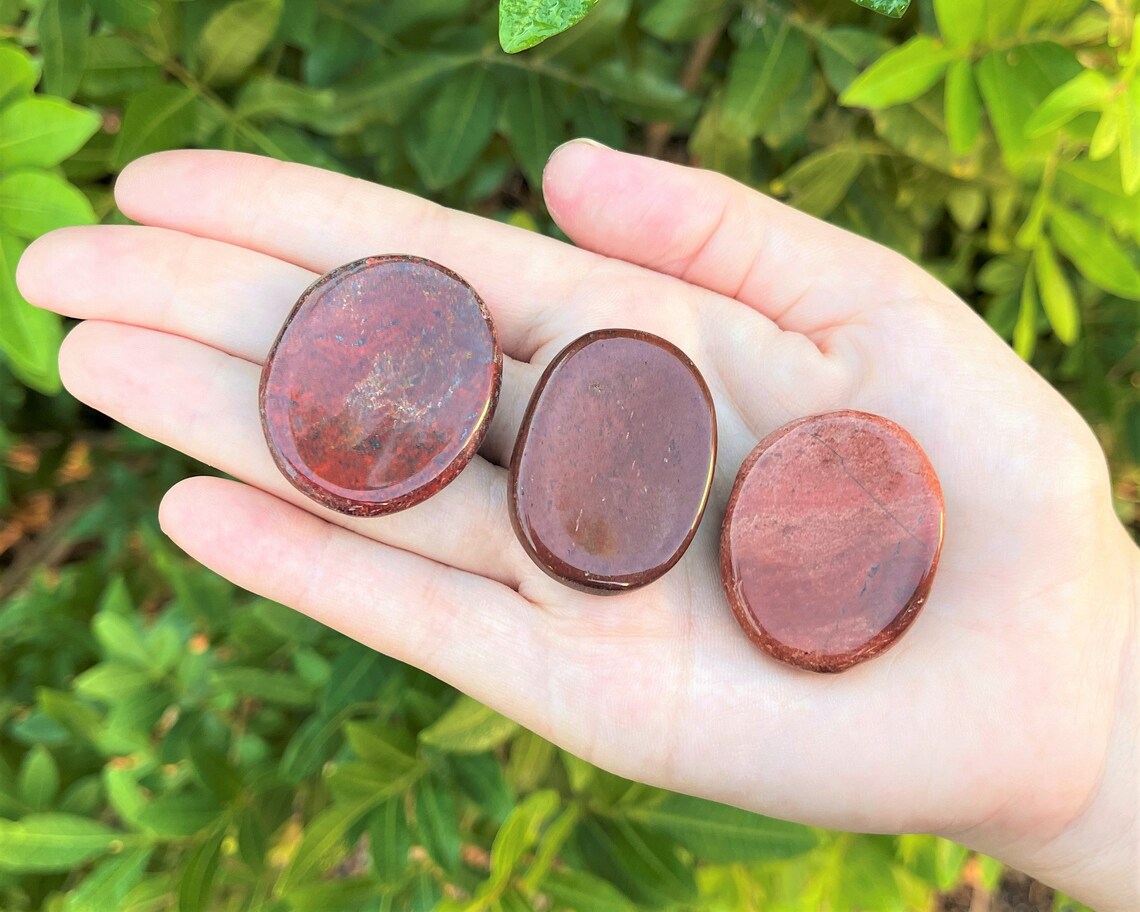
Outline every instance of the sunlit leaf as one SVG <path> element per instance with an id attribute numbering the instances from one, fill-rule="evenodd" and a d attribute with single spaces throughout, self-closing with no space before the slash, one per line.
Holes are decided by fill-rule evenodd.
<path id="1" fill-rule="evenodd" d="M 509 53 L 515 53 L 532 47 L 551 37 L 568 29 L 584 18 L 598 0 L 499 0 L 499 40 L 503 50 Z"/>

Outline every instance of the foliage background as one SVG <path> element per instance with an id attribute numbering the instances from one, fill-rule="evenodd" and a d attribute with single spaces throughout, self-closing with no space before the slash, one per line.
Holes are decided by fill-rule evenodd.
<path id="1" fill-rule="evenodd" d="M 908 254 L 952 286 L 1081 408 L 1106 445 L 1120 517 L 1136 531 L 1140 449 L 1140 80 L 1134 0 L 925 0 L 895 21 L 840 0 L 603 0 L 573 29 L 515 57 L 501 51 L 496 8 L 482 0 L 0 0 L 0 716 L 0 907 L 6 910 L 357 910 L 502 909 L 919 910 L 998 890 L 1001 866 L 934 837 L 869 837 L 812 830 L 631 784 L 588 766 L 415 670 L 373 653 L 280 606 L 243 593 L 179 555 L 158 533 L 154 507 L 164 487 L 200 467 L 85 410 L 60 391 L 54 356 L 64 327 L 20 299 L 11 272 L 27 241 L 58 225 L 120 220 L 110 197 L 114 175 L 139 154 L 184 145 L 250 150 L 361 175 L 540 231 L 554 232 L 536 189 L 548 151 L 573 135 L 718 169 Z M 509 18 L 528 4 L 504 0 L 504 44 L 530 44 Z"/>

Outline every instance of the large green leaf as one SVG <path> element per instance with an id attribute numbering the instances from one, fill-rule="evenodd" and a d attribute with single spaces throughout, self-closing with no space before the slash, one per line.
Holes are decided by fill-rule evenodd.
<path id="1" fill-rule="evenodd" d="M 122 124 L 116 138 L 111 157 L 112 168 L 120 170 L 129 162 L 146 154 L 180 147 L 188 141 L 195 123 L 194 106 L 196 95 L 192 90 L 176 84 L 160 84 L 133 95 L 124 112 Z"/>
<path id="2" fill-rule="evenodd" d="M 1095 70 L 1084 70 L 1072 79 L 1052 91 L 1036 109 L 1025 125 L 1026 136 L 1036 137 L 1056 130 L 1081 112 L 1100 109 L 1113 93 L 1114 85 L 1103 73 Z"/>
<path id="3" fill-rule="evenodd" d="M 78 87 L 85 63 L 88 34 L 90 30 L 91 12 L 86 0 L 44 0 L 39 17 L 39 40 L 43 61 L 43 89 L 49 94 L 71 99 Z"/>
<path id="4" fill-rule="evenodd" d="M 56 361 L 63 334 L 59 315 L 31 306 L 16 288 L 14 277 L 17 263 L 27 246 L 24 241 L 0 231 L 0 348 L 16 375 L 31 387 L 47 394 L 59 392 L 60 382 Z M 0 211 L 0 225 L 5 216 Z"/>
<path id="5" fill-rule="evenodd" d="M 1056 209 L 1051 216 L 1050 231 L 1056 246 L 1090 282 L 1109 292 L 1134 300 L 1140 300 L 1140 271 L 1106 227 L 1069 210 Z"/>
<path id="6" fill-rule="evenodd" d="M 33 814 L 16 821 L 0 819 L 0 871 L 38 872 L 69 871 L 88 860 L 109 853 L 128 836 L 91 819 L 68 814 Z"/>
<path id="7" fill-rule="evenodd" d="M 211 908 L 210 901 L 216 873 L 221 860 L 221 849 L 226 830 L 222 827 L 218 827 L 210 833 L 192 850 L 183 863 L 178 893 L 178 912 L 204 912 Z"/>
<path id="8" fill-rule="evenodd" d="M 697 891 L 692 869 L 682 864 L 676 854 L 674 841 L 624 819 L 606 820 L 591 817 L 583 820 L 575 831 L 577 847 L 593 872 L 609 881 L 636 902 L 651 906 L 658 906 L 672 902 L 691 902 L 696 899 Z"/>
<path id="9" fill-rule="evenodd" d="M 119 854 L 100 861 L 92 870 L 75 888 L 69 891 L 64 908 L 66 912 L 104 912 L 121 909 L 123 900 L 132 887 L 141 879 L 154 850 L 150 845 L 126 849 Z"/>
<path id="10" fill-rule="evenodd" d="M 597 0 L 499 0 L 499 41 L 504 51 L 514 53 L 530 48 L 555 35 L 561 33 L 585 18 Z"/>
<path id="11" fill-rule="evenodd" d="M 851 83 L 840 97 L 841 104 L 875 109 L 889 107 L 914 100 L 931 88 L 943 75 L 954 54 L 940 42 L 928 36 L 919 35 L 881 57 Z"/>
<path id="12" fill-rule="evenodd" d="M 84 194 L 56 174 L 36 169 L 21 169 L 0 176 L 0 231 L 27 239 L 32 239 L 60 227 L 94 223 L 96 219 L 92 206 Z"/>
<path id="13" fill-rule="evenodd" d="M 561 906 L 577 910 L 589 910 L 589 912 L 637 912 L 637 906 L 620 891 L 607 881 L 586 872 L 567 868 L 562 870 L 553 871 L 543 880 L 542 891 L 550 896 Z"/>
<path id="14" fill-rule="evenodd" d="M 420 733 L 419 738 L 422 743 L 453 753 L 477 753 L 489 750 L 506 741 L 517 731 L 517 724 L 466 695 L 461 695 L 451 707 L 435 722 Z"/>
<path id="15" fill-rule="evenodd" d="M 418 173 L 430 189 L 437 190 L 448 186 L 466 175 L 483 151 L 495 129 L 496 101 L 494 84 L 484 68 L 480 67 L 448 82 L 412 125 L 408 132 L 407 152 Z"/>
<path id="16" fill-rule="evenodd" d="M 56 98 L 35 96 L 22 99 L 0 110 L 0 171 L 22 166 L 50 167 L 59 163 L 79 149 L 99 129 L 100 117 L 93 112 Z"/>
<path id="17" fill-rule="evenodd" d="M 229 84 L 237 81 L 262 53 L 268 45 L 276 31 L 284 0 L 236 0 L 216 12 L 210 18 L 202 32 L 198 49 L 199 67 L 203 80 L 211 84 Z"/>
<path id="18" fill-rule="evenodd" d="M 807 43 L 801 31 L 785 18 L 770 17 L 762 26 L 748 29 L 732 58 L 724 91 L 722 111 L 726 130 L 749 138 L 758 135 L 781 104 L 801 82 L 810 60 Z"/>
<path id="19" fill-rule="evenodd" d="M 529 182 L 536 188 L 541 187 L 543 169 L 550 154 L 565 138 L 562 119 L 553 96 L 540 77 L 529 72 L 521 79 L 512 81 L 501 110 L 503 126 L 517 160 Z"/>
<path id="20" fill-rule="evenodd" d="M 818 845 L 818 838 L 812 830 L 801 825 L 758 815 L 725 805 L 679 794 L 671 794 L 659 803 L 630 808 L 624 814 L 645 827 L 670 836 L 702 860 L 717 863 L 728 863 L 789 858 L 806 853 Z"/>

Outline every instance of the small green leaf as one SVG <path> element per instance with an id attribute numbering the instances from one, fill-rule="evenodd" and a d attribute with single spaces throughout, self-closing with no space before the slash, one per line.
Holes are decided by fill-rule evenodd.
<path id="1" fill-rule="evenodd" d="M 696 901 L 697 891 L 693 869 L 680 863 L 673 840 L 622 819 L 606 820 L 590 817 L 581 821 L 575 832 L 577 846 L 593 873 L 609 881 L 636 902 L 655 907 L 671 903 Z"/>
<path id="2" fill-rule="evenodd" d="M 1025 126 L 1026 134 L 1032 138 L 1055 131 L 1081 112 L 1101 109 L 1113 91 L 1113 83 L 1101 72 L 1094 70 L 1084 70 L 1075 77 L 1052 91 L 1035 110 Z"/>
<path id="3" fill-rule="evenodd" d="M 298 727 L 281 754 L 279 773 L 284 782 L 296 785 L 313 775 L 330 759 L 341 745 L 345 723 L 352 713 L 350 708 L 330 716 L 314 714 Z"/>
<path id="4" fill-rule="evenodd" d="M 1090 282 L 1111 293 L 1133 300 L 1140 300 L 1140 272 L 1105 225 L 1094 222 L 1070 210 L 1056 209 L 1051 216 L 1051 235 L 1058 248 Z"/>
<path id="5" fill-rule="evenodd" d="M 272 39 L 281 15 L 283 0 L 235 0 L 212 15 L 203 29 L 199 44 L 199 67 L 203 81 L 213 85 L 224 85 L 236 82 L 264 51 Z"/>
<path id="6" fill-rule="evenodd" d="M 17 782 L 17 791 L 20 798 L 33 809 L 42 811 L 48 809 L 58 794 L 60 783 L 59 769 L 51 753 L 42 745 L 35 745 L 25 756 L 21 765 Z"/>
<path id="7" fill-rule="evenodd" d="M 628 810 L 625 815 L 648 828 L 669 836 L 703 860 L 718 864 L 790 858 L 810 851 L 818 845 L 818 839 L 811 829 L 801 825 L 758 815 L 725 805 L 679 794 L 669 794 L 660 803 L 635 807 Z"/>
<path id="8" fill-rule="evenodd" d="M 116 844 L 128 837 L 92 819 L 67 814 L 34 814 L 17 821 L 0 820 L 0 871 L 35 872 L 70 871 L 86 861 L 112 851 Z"/>
<path id="9" fill-rule="evenodd" d="M 142 30 L 152 23 L 158 15 L 159 9 L 158 4 L 152 0 L 90 0 L 98 17 L 114 25 L 127 29 Z"/>
<path id="10" fill-rule="evenodd" d="M 1116 103 L 1119 108 L 1121 123 L 1119 144 L 1122 182 L 1125 193 L 1130 196 L 1135 195 L 1140 188 L 1140 78 L 1134 78 L 1128 89 L 1117 98 Z"/>
<path id="11" fill-rule="evenodd" d="M 9 172 L 0 178 L 0 230 L 30 240 L 57 228 L 79 224 L 92 224 L 97 220 L 91 204 L 82 192 L 54 173 L 38 170 L 25 169 Z"/>
<path id="12" fill-rule="evenodd" d="M 127 697 L 150 688 L 152 684 L 151 674 L 148 670 L 117 662 L 103 662 L 88 669 L 80 674 L 74 682 L 74 691 L 81 696 L 110 704 L 120 702 Z"/>
<path id="13" fill-rule="evenodd" d="M 1018 314 L 1013 333 L 1013 346 L 1016 353 L 1026 362 L 1031 361 L 1037 343 L 1037 328 L 1038 302 L 1033 270 L 1027 270 L 1024 277 Z"/>
<path id="14" fill-rule="evenodd" d="M 893 47 L 888 39 L 874 32 L 847 26 L 841 26 L 816 32 L 813 36 L 822 72 L 830 87 L 839 95 L 855 80 L 861 70 Z"/>
<path id="15" fill-rule="evenodd" d="M 856 4 L 870 9 L 880 14 L 894 18 L 899 18 L 903 16 L 910 4 L 910 0 L 853 0 Z"/>
<path id="16" fill-rule="evenodd" d="M 942 77 L 954 54 L 939 41 L 930 37 L 919 35 L 881 57 L 859 76 L 841 95 L 840 100 L 843 105 L 876 109 L 888 107 L 914 100 L 925 93 Z"/>
<path id="17" fill-rule="evenodd" d="M 451 755 L 449 765 L 463 791 L 479 807 L 481 815 L 500 825 L 515 807 L 516 795 L 507 783 L 502 765 L 496 756 L 490 752 L 481 754 Z"/>
<path id="18" fill-rule="evenodd" d="M 1106 107 L 1103 111 L 1091 138 L 1089 146 L 1089 159 L 1094 162 L 1102 161 L 1110 156 L 1118 147 L 1121 141 L 1124 123 L 1123 113 L 1119 104 L 1114 104 Z"/>
<path id="19" fill-rule="evenodd" d="M 174 838 L 194 836 L 213 824 L 224 811 L 211 794 L 195 789 L 171 795 L 162 795 L 148 802 L 137 815 L 137 824 L 161 837 Z"/>
<path id="20" fill-rule="evenodd" d="M 437 190 L 449 186 L 466 175 L 479 157 L 494 132 L 496 108 L 495 88 L 485 68 L 478 67 L 466 77 L 449 80 L 408 130 L 407 152 L 411 161 L 429 189 Z"/>
<path id="21" fill-rule="evenodd" d="M 121 170 L 127 163 L 146 154 L 180 147 L 189 140 L 195 121 L 194 107 L 195 93 L 190 89 L 176 84 L 161 84 L 143 90 L 131 96 L 123 115 L 123 121 L 111 152 L 111 168 Z"/>
<path id="22" fill-rule="evenodd" d="M 814 153 L 802 159 L 772 184 L 773 193 L 790 196 L 789 202 L 798 209 L 820 218 L 825 218 L 839 205 L 862 170 L 866 160 L 864 151 L 859 147 L 840 144 Z"/>
<path id="23" fill-rule="evenodd" d="M 518 729 L 517 724 L 466 695 L 462 695 L 443 715 L 419 734 L 419 740 L 423 743 L 451 753 L 478 753 L 492 749 L 509 739 Z"/>
<path id="24" fill-rule="evenodd" d="M 33 89 L 38 78 L 37 68 L 33 59 L 23 50 L 8 46 L 0 46 L 0 104 L 5 103 L 12 98 L 30 93 Z"/>
<path id="25" fill-rule="evenodd" d="M 731 60 L 723 97 L 724 129 L 744 136 L 753 137 L 761 133 L 780 105 L 798 86 L 810 64 L 809 50 L 802 32 L 784 18 L 771 17 L 762 26 L 747 30 Z"/>
<path id="26" fill-rule="evenodd" d="M 1080 323 L 1080 313 L 1072 289 L 1050 243 L 1043 238 L 1039 242 L 1034 254 L 1037 282 L 1040 301 L 1045 314 L 1058 338 L 1066 345 L 1074 344 L 1078 335 Z"/>
<path id="27" fill-rule="evenodd" d="M 77 90 L 86 60 L 87 41 L 90 30 L 91 12 L 85 0 L 44 0 L 39 17 L 39 42 L 43 60 L 43 90 L 48 94 L 70 99 Z"/>
<path id="28" fill-rule="evenodd" d="M 183 860 L 178 892 L 178 912 L 205 912 L 211 907 L 210 901 L 215 875 L 221 859 L 221 848 L 225 833 L 225 827 L 218 826 Z"/>
<path id="29" fill-rule="evenodd" d="M 941 34 L 947 46 L 954 50 L 971 50 L 984 35 L 986 23 L 986 10 L 987 0 L 934 0 L 934 10 Z"/>
<path id="30" fill-rule="evenodd" d="M 586 17 L 598 0 L 499 0 L 499 39 L 501 47 L 508 53 L 515 53 L 532 47 L 553 36 L 565 31 Z"/>
<path id="31" fill-rule="evenodd" d="M 461 839 L 455 807 L 450 789 L 443 783 L 430 776 L 419 781 L 415 790 L 415 817 L 416 827 L 425 848 L 434 861 L 448 872 L 457 871 L 459 864 Z"/>
<path id="32" fill-rule="evenodd" d="M 233 666 L 216 670 L 210 676 L 212 688 L 217 691 L 234 693 L 239 695 L 258 698 L 271 703 L 293 706 L 309 706 L 315 702 L 311 689 L 297 676 L 289 673 L 270 671 L 259 668 Z"/>
<path id="33" fill-rule="evenodd" d="M 346 833 L 379 804 L 379 800 L 361 800 L 327 807 L 306 826 L 303 837 L 291 862 L 277 881 L 277 894 L 288 897 L 290 891 L 298 885 L 318 878 L 342 853 Z"/>
<path id="34" fill-rule="evenodd" d="M 20 100 L 0 110 L 0 171 L 22 166 L 53 167 L 75 152 L 98 130 L 101 121 L 98 114 L 57 98 L 34 96 Z"/>
<path id="35" fill-rule="evenodd" d="M 398 884 L 402 881 L 409 864 L 409 853 L 413 843 L 411 831 L 407 823 L 402 796 L 387 801 L 372 815 L 369 826 L 370 848 L 373 864 L 373 873 L 380 882 L 386 884 Z"/>
<path id="36" fill-rule="evenodd" d="M 508 884 L 522 855 L 534 846 L 545 823 L 559 809 L 560 801 L 557 791 L 543 790 L 532 794 L 514 808 L 497 833 L 491 849 L 491 883 L 498 887 Z"/>
<path id="37" fill-rule="evenodd" d="M 535 733 L 522 729 L 511 743 L 509 757 L 506 767 L 506 777 L 515 790 L 522 793 L 529 792 L 545 782 L 557 750 L 553 744 Z"/>
<path id="38" fill-rule="evenodd" d="M 0 231 L 0 348 L 15 374 L 29 386 L 49 395 L 58 392 L 61 386 L 57 366 L 57 355 L 63 336 L 60 317 L 56 314 L 34 307 L 24 299 L 17 289 L 14 277 L 17 263 L 27 246 L 23 241 Z M 5 216 L 0 211 L 0 225 Z"/>
<path id="39" fill-rule="evenodd" d="M 967 155 L 973 150 L 981 128 L 981 103 L 973 76 L 972 65 L 969 61 L 959 60 L 953 62 L 948 69 L 945 88 L 945 119 L 947 135 L 954 153 L 960 156 Z"/>
<path id="40" fill-rule="evenodd" d="M 405 774 L 416 766 L 415 745 L 410 736 L 400 730 L 378 722 L 351 722 L 344 726 L 345 735 L 355 755 L 381 772 L 396 776 Z"/>
<path id="41" fill-rule="evenodd" d="M 123 901 L 127 894 L 142 877 L 154 849 L 150 845 L 125 850 L 118 855 L 101 860 L 83 880 L 68 893 L 64 908 L 65 912 L 104 912 L 123 909 Z"/>

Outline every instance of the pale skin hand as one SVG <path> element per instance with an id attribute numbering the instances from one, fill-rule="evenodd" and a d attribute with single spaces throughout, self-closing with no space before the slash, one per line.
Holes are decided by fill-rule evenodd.
<path id="1" fill-rule="evenodd" d="M 142 226 L 59 230 L 35 243 L 19 265 L 19 286 L 34 304 L 88 320 L 69 335 L 60 358 L 65 385 L 84 402 L 241 480 L 192 478 L 171 489 L 160 506 L 163 529 L 191 555 L 228 578 L 444 679 L 573 752 L 623 776 L 808 823 L 852 830 L 941 833 L 996 855 L 1108 911 L 1140 904 L 1140 784 L 1138 780 L 1137 551 L 1112 514 L 1104 456 L 1080 417 L 947 289 L 901 257 L 717 176 L 574 142 L 551 157 L 543 188 L 552 215 L 578 247 L 430 204 L 411 195 L 313 169 L 237 154 L 178 151 L 132 163 L 116 187 L 119 206 Z M 467 277 L 491 307 L 506 355 L 503 395 L 483 452 L 445 491 L 402 515 L 361 521 L 326 512 L 294 491 L 277 472 L 264 444 L 256 407 L 260 364 L 295 298 L 319 274 L 357 257 L 386 253 L 426 255 Z M 913 628 L 891 652 L 838 677 L 786 668 L 757 650 L 736 626 L 721 592 L 717 559 L 719 524 L 736 470 L 760 437 L 793 418 L 840 407 L 876 411 L 904 425 L 925 448 L 940 476 L 946 499 L 946 542 L 930 601 Z M 514 538 L 507 514 L 506 469 L 522 412 L 543 365 L 565 344 L 587 330 L 613 326 L 645 329 L 678 344 L 702 370 L 716 401 L 721 443 L 714 490 L 704 522 L 686 557 L 662 580 L 636 593 L 601 599 L 563 588 L 532 565 Z"/>

